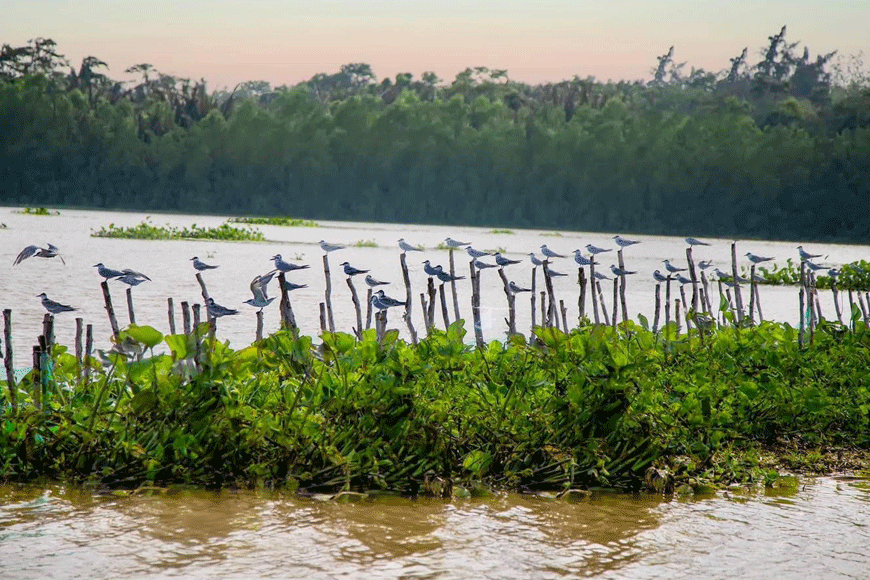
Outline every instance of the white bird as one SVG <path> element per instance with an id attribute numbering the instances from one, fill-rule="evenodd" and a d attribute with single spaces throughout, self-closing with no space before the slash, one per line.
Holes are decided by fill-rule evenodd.
<path id="1" fill-rule="evenodd" d="M 250 289 L 253 295 L 253 298 L 243 302 L 261 310 L 270 304 L 275 298 L 268 298 L 266 295 L 266 285 L 268 282 L 268 278 L 265 285 L 263 282 L 264 277 L 258 275 L 250 282 Z M 271 280 L 272 273 L 268 275 Z"/>
<path id="2" fill-rule="evenodd" d="M 655 270 L 653 274 L 654 279 L 658 282 L 666 282 L 669 278 L 669 276 L 665 276 L 661 274 L 660 270 Z"/>
<path id="3" fill-rule="evenodd" d="M 92 266 L 97 268 L 98 274 L 106 280 L 114 278 L 119 278 L 125 275 L 124 272 L 112 269 L 107 267 L 101 262 Z"/>
<path id="4" fill-rule="evenodd" d="M 635 271 L 628 271 L 624 269 L 618 267 L 614 265 L 611 265 L 610 268 L 614 275 L 619 276 L 624 276 L 638 273 Z"/>
<path id="5" fill-rule="evenodd" d="M 679 283 L 683 285 L 692 283 L 691 279 L 687 278 L 681 274 L 676 274 L 676 279 Z"/>
<path id="6" fill-rule="evenodd" d="M 216 303 L 212 298 L 208 298 L 206 302 L 207 306 L 207 310 L 210 315 L 214 318 L 219 318 L 223 316 L 230 315 L 234 315 L 238 314 L 238 310 L 233 309 L 222 306 Z"/>
<path id="7" fill-rule="evenodd" d="M 403 237 L 398 240 L 398 245 L 403 252 L 416 251 L 423 251 L 418 247 L 416 247 L 406 242 Z"/>
<path id="8" fill-rule="evenodd" d="M 148 280 L 144 278 L 140 278 L 135 276 L 131 274 L 126 274 L 115 279 L 131 287 L 136 286 Z"/>
<path id="9" fill-rule="evenodd" d="M 479 270 L 490 268 L 494 268 L 499 267 L 495 264 L 492 264 L 484 262 L 478 259 L 473 260 L 473 265 Z"/>
<path id="10" fill-rule="evenodd" d="M 57 314 L 62 312 L 75 311 L 76 308 L 66 305 L 59 303 L 49 299 L 44 292 L 36 297 L 40 297 L 43 306 L 49 313 L 53 314 Z"/>
<path id="11" fill-rule="evenodd" d="M 387 285 L 391 282 L 380 281 L 373 278 L 369 273 L 365 277 L 365 283 L 371 288 L 381 285 Z"/>
<path id="12" fill-rule="evenodd" d="M 764 257 L 760 256 L 747 252 L 745 255 L 749 260 L 755 264 L 773 260 L 773 257 Z"/>
<path id="13" fill-rule="evenodd" d="M 201 261 L 200 261 L 198 257 L 194 257 L 190 259 L 193 264 L 193 266 L 196 270 L 201 272 L 206 270 L 219 268 L 218 266 L 212 265 L 207 264 Z"/>
<path id="14" fill-rule="evenodd" d="M 527 288 L 523 288 L 518 286 L 512 281 L 510 281 L 509 284 L 509 288 L 512 293 L 531 292 L 531 289 Z"/>
<path id="15" fill-rule="evenodd" d="M 543 265 L 543 261 L 538 258 L 537 257 L 533 252 L 531 252 L 527 255 L 529 255 L 531 263 L 535 266 L 539 266 Z"/>
<path id="16" fill-rule="evenodd" d="M 285 273 L 301 269 L 306 269 L 310 266 L 306 264 L 302 265 L 298 265 L 286 262 L 282 258 L 281 254 L 277 254 L 270 258 L 273 262 L 276 270 Z"/>
<path id="17" fill-rule="evenodd" d="M 546 244 L 540 246 L 541 253 L 547 258 L 564 258 L 565 256 L 558 253 L 554 251 L 549 249 Z"/>
<path id="18" fill-rule="evenodd" d="M 504 257 L 497 251 L 494 255 L 496 263 L 501 267 L 509 266 L 510 265 L 517 264 L 521 262 L 521 260 L 512 260 Z"/>
<path id="19" fill-rule="evenodd" d="M 615 235 L 612 239 L 614 240 L 616 244 L 623 248 L 640 243 L 639 241 L 623 238 L 619 235 Z"/>
<path id="20" fill-rule="evenodd" d="M 591 244 L 587 244 L 586 247 L 587 251 L 594 256 L 598 254 L 612 251 L 612 249 L 605 249 L 594 246 Z"/>
<path id="21" fill-rule="evenodd" d="M 574 259 L 577 264 L 581 266 L 589 266 L 593 264 L 593 263 L 597 264 L 598 263 L 584 257 L 579 249 L 575 249 L 573 253 L 574 253 Z"/>
<path id="22" fill-rule="evenodd" d="M 447 236 L 444 241 L 448 247 L 453 248 L 458 248 L 472 244 L 467 242 L 461 242 L 453 239 Z"/>
<path id="23" fill-rule="evenodd" d="M 668 259 L 663 260 L 663 261 L 667 270 L 672 273 L 682 272 L 687 270 L 687 268 L 680 268 L 676 266 L 672 265 Z"/>
<path id="24" fill-rule="evenodd" d="M 548 269 L 549 275 L 552 277 L 563 277 L 567 276 L 567 274 L 555 271 L 556 270 Z"/>
<path id="25" fill-rule="evenodd" d="M 406 302 L 397 300 L 386 295 L 383 290 L 378 290 L 375 294 L 378 298 L 385 306 L 389 307 L 402 306 L 406 305 Z"/>
<path id="26" fill-rule="evenodd" d="M 343 268 L 345 274 L 350 277 L 360 274 L 363 274 L 369 272 L 369 270 L 363 270 L 355 268 L 349 264 L 350 263 L 346 261 L 340 264 Z"/>
<path id="27" fill-rule="evenodd" d="M 822 257 L 822 254 L 811 254 L 807 252 L 803 249 L 802 244 L 797 247 L 800 256 L 802 260 L 810 260 L 814 258 Z"/>
<path id="28" fill-rule="evenodd" d="M 470 246 L 465 248 L 468 255 L 472 258 L 477 259 L 486 256 L 491 255 L 487 252 L 477 250 Z"/>
<path id="29" fill-rule="evenodd" d="M 825 266 L 818 265 L 809 260 L 805 260 L 804 262 L 806 263 L 807 267 L 814 271 L 818 271 L 827 267 Z"/>
<path id="30" fill-rule="evenodd" d="M 429 260 L 424 260 L 424 270 L 427 275 L 432 276 L 436 276 L 441 267 L 440 266 L 434 267 L 431 265 Z"/>
<path id="31" fill-rule="evenodd" d="M 611 278 L 596 270 L 595 274 L 595 278 L 599 280 L 611 280 Z"/>
<path id="32" fill-rule="evenodd" d="M 704 242 L 692 237 L 686 237 L 685 239 L 686 243 L 690 246 L 709 246 L 712 244 L 705 242 Z"/>
<path id="33" fill-rule="evenodd" d="M 322 239 L 319 244 L 323 251 L 327 253 L 338 250 L 343 249 L 346 247 L 345 245 L 328 243 Z"/>
<path id="34" fill-rule="evenodd" d="M 58 248 L 49 242 L 46 248 L 41 248 L 35 245 L 30 245 L 24 248 L 18 255 L 13 264 L 16 265 L 24 260 L 33 256 L 43 258 L 47 258 L 58 257 L 65 266 L 65 262 L 59 252 Z"/>

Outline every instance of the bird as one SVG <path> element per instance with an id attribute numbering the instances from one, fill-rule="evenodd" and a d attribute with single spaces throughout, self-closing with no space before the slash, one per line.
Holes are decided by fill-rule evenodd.
<path id="1" fill-rule="evenodd" d="M 193 264 L 193 266 L 196 270 L 201 272 L 206 270 L 219 268 L 218 266 L 210 265 L 203 262 L 199 260 L 196 256 L 190 259 Z"/>
<path id="2" fill-rule="evenodd" d="M 662 262 L 664 262 L 666 268 L 669 272 L 674 273 L 685 271 L 688 269 L 686 268 L 680 268 L 673 265 L 672 265 L 668 259 L 666 259 Z"/>
<path id="3" fill-rule="evenodd" d="M 687 278 L 681 274 L 677 274 L 676 276 L 676 280 L 681 284 L 691 284 L 692 280 L 688 278 Z"/>
<path id="4" fill-rule="evenodd" d="M 653 278 L 658 282 L 665 282 L 670 278 L 669 276 L 665 276 L 661 274 L 660 270 L 656 269 L 653 274 Z"/>
<path id="5" fill-rule="evenodd" d="M 329 243 L 323 240 L 319 240 L 319 244 L 321 248 L 324 252 L 328 253 L 342 249 L 346 247 L 345 245 Z"/>
<path id="6" fill-rule="evenodd" d="M 588 266 L 599 263 L 594 261 L 594 255 L 592 260 L 588 259 L 582 256 L 582 252 L 577 248 L 574 252 L 574 259 L 577 264 L 581 266 Z"/>
<path id="7" fill-rule="evenodd" d="M 697 239 L 692 237 L 686 237 L 685 239 L 686 243 L 690 246 L 710 246 L 711 244 Z"/>
<path id="8" fill-rule="evenodd" d="M 733 276 L 716 268 L 714 271 L 719 279 L 723 281 L 723 282 L 732 280 Z M 738 282 L 745 283 L 749 281 L 748 279 L 738 276 Z"/>
<path id="9" fill-rule="evenodd" d="M 244 301 L 245 304 L 248 304 L 253 307 L 257 308 L 261 311 L 275 300 L 275 297 L 268 298 L 262 297 L 256 297 L 251 299 Z"/>
<path id="10" fill-rule="evenodd" d="M 406 302 L 397 300 L 386 295 L 383 290 L 378 290 L 375 294 L 382 303 L 387 307 L 402 306 L 406 305 Z"/>
<path id="11" fill-rule="evenodd" d="M 301 269 L 306 269 L 310 266 L 306 264 L 302 265 L 298 265 L 289 263 L 283 260 L 281 254 L 277 254 L 270 258 L 274 263 L 276 270 L 285 273 Z"/>
<path id="12" fill-rule="evenodd" d="M 565 256 L 558 253 L 554 251 L 549 249 L 546 244 L 540 246 L 541 253 L 547 258 L 564 258 Z"/>
<path id="13" fill-rule="evenodd" d="M 810 260 L 804 260 L 804 263 L 805 261 L 807 267 L 814 271 L 817 271 L 826 268 L 826 266 L 822 266 L 814 263 Z"/>
<path id="14" fill-rule="evenodd" d="M 624 269 L 618 267 L 614 265 L 611 265 L 610 268 L 615 276 L 624 276 L 638 273 L 635 271 L 628 271 Z"/>
<path id="15" fill-rule="evenodd" d="M 106 280 L 114 278 L 119 278 L 125 275 L 125 273 L 121 271 L 115 270 L 107 267 L 101 262 L 92 266 L 97 268 L 98 274 Z"/>
<path id="16" fill-rule="evenodd" d="M 503 257 L 498 251 L 494 255 L 496 263 L 501 267 L 509 266 L 510 265 L 517 264 L 521 262 L 521 260 L 513 260 Z"/>
<path id="17" fill-rule="evenodd" d="M 594 246 L 591 244 L 587 244 L 586 247 L 587 251 L 594 256 L 598 254 L 612 251 L 612 249 L 605 249 Z"/>
<path id="18" fill-rule="evenodd" d="M 763 283 L 767 282 L 766 278 L 757 274 L 758 273 L 753 273 L 751 277 L 751 280 L 757 283 Z"/>
<path id="19" fill-rule="evenodd" d="M 369 273 L 365 277 L 365 283 L 371 288 L 381 285 L 387 285 L 391 282 L 380 281 L 373 278 Z"/>
<path id="20" fill-rule="evenodd" d="M 492 264 L 480 261 L 478 258 L 473 261 L 473 265 L 479 270 L 498 267 L 496 264 Z"/>
<path id="21" fill-rule="evenodd" d="M 49 313 L 53 314 L 57 314 L 62 312 L 75 311 L 76 308 L 66 305 L 59 303 L 49 299 L 44 292 L 36 296 L 41 298 L 42 305 Z"/>
<path id="22" fill-rule="evenodd" d="M 423 250 L 408 243 L 402 238 L 398 239 L 398 245 L 403 252 L 414 251 L 423 251 Z"/>
<path id="23" fill-rule="evenodd" d="M 596 271 L 594 277 L 599 280 L 611 280 L 611 278 L 598 271 Z"/>
<path id="24" fill-rule="evenodd" d="M 822 257 L 821 253 L 817 255 L 815 254 L 811 254 L 807 252 L 803 249 L 802 245 L 797 246 L 801 260 L 810 260 L 814 258 Z"/>
<path id="25" fill-rule="evenodd" d="M 543 265 L 543 261 L 538 258 L 537 257 L 533 252 L 531 252 L 527 255 L 529 255 L 531 263 L 535 266 L 539 266 Z"/>
<path id="26" fill-rule="evenodd" d="M 437 270 L 435 275 L 444 283 L 451 282 L 458 280 L 464 279 L 464 276 L 452 276 L 448 273 L 443 271 L 442 267 L 438 265 Z"/>
<path id="27" fill-rule="evenodd" d="M 468 255 L 472 258 L 477 259 L 486 256 L 491 255 L 487 252 L 477 250 L 470 246 L 465 248 Z"/>
<path id="28" fill-rule="evenodd" d="M 284 287 L 289 291 L 295 290 L 298 289 L 306 288 L 309 286 L 306 284 L 296 284 L 289 281 L 285 281 L 285 283 Z"/>
<path id="29" fill-rule="evenodd" d="M 268 297 L 267 288 L 269 284 L 273 278 L 275 274 L 275 269 L 266 274 L 255 277 L 255 279 L 262 292 L 265 297 Z"/>
<path id="30" fill-rule="evenodd" d="M 59 252 L 58 248 L 51 243 L 47 243 L 47 248 L 41 248 L 35 245 L 29 245 L 20 252 L 13 263 L 13 265 L 16 265 L 24 260 L 33 256 L 43 258 L 47 258 L 58 257 L 65 266 L 65 262 Z"/>
<path id="31" fill-rule="evenodd" d="M 150 277 L 140 272 L 127 268 L 121 271 L 126 276 L 131 276 L 135 278 L 138 278 L 145 281 L 151 281 Z"/>
<path id="32" fill-rule="evenodd" d="M 841 272 L 837 269 L 832 268 L 828 270 L 827 275 L 832 278 L 835 278 L 839 276 Z"/>
<path id="33" fill-rule="evenodd" d="M 207 304 L 207 310 L 209 315 L 214 318 L 219 318 L 223 316 L 229 315 L 233 315 L 238 314 L 238 310 L 233 309 L 225 307 L 215 303 L 214 299 L 209 297 L 206 302 Z"/>
<path id="34" fill-rule="evenodd" d="M 510 281 L 509 284 L 509 288 L 512 293 L 530 292 L 532 290 L 528 288 L 523 288 L 518 286 L 512 281 Z"/>
<path id="35" fill-rule="evenodd" d="M 436 276 L 439 269 L 441 269 L 441 266 L 433 267 L 428 259 L 423 262 L 424 266 L 424 270 L 427 275 L 432 276 Z"/>
<path id="36" fill-rule="evenodd" d="M 700 269 L 705 270 L 712 266 L 712 261 L 710 260 L 706 260 L 708 261 L 700 261 L 698 265 Z"/>
<path id="37" fill-rule="evenodd" d="M 378 294 L 372 294 L 370 301 L 373 306 L 379 310 L 385 310 L 390 307 L 381 300 Z"/>
<path id="38" fill-rule="evenodd" d="M 764 257 L 760 256 L 747 252 L 745 255 L 749 260 L 755 264 L 773 260 L 775 258 L 769 257 Z"/>
<path id="39" fill-rule="evenodd" d="M 461 242 L 453 239 L 447 236 L 444 241 L 448 247 L 453 248 L 459 248 L 470 245 L 472 243 L 466 242 Z"/>
<path id="40" fill-rule="evenodd" d="M 369 272 L 369 270 L 363 270 L 355 268 L 346 261 L 339 265 L 343 266 L 344 273 L 348 276 L 351 277 L 359 274 L 363 274 Z"/>
<path id="41" fill-rule="evenodd" d="M 263 277 L 259 275 L 250 282 L 250 289 L 253 295 L 253 298 L 243 302 L 261 310 L 267 306 L 275 299 L 274 297 L 270 298 L 267 297 L 265 291 L 265 286 L 263 283 Z M 268 276 L 272 277 L 272 272 Z"/>
<path id="42" fill-rule="evenodd" d="M 640 243 L 639 241 L 627 239 L 622 237 L 618 235 L 614 235 L 612 239 L 614 240 L 616 244 L 623 248 Z"/>
<path id="43" fill-rule="evenodd" d="M 132 287 L 136 286 L 148 280 L 149 279 L 141 278 L 137 277 L 131 274 L 125 274 L 116 278 L 119 281 L 128 285 Z"/>
<path id="44" fill-rule="evenodd" d="M 567 276 L 567 274 L 558 272 L 551 269 L 547 269 L 551 277 L 563 277 Z"/>

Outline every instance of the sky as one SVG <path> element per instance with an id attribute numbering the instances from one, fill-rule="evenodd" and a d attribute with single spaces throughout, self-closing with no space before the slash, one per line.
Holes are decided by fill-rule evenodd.
<path id="1" fill-rule="evenodd" d="M 593 76 L 601 80 L 648 79 L 657 57 L 675 45 L 675 61 L 711 71 L 723 70 L 744 47 L 749 47 L 750 62 L 757 62 L 768 37 L 788 25 L 786 40 L 808 46 L 812 55 L 838 50 L 841 55 L 864 53 L 870 61 L 870 0 L 789 1 L 679 0 L 482 0 L 478 1 L 436 0 L 124 0 L 2 0 L 0 42 L 17 46 L 37 37 L 54 38 L 61 53 L 77 66 L 85 56 L 93 55 L 108 63 L 110 78 L 125 78 L 123 70 L 137 63 L 149 63 L 162 72 L 192 79 L 205 78 L 213 90 L 248 80 L 266 80 L 275 85 L 292 85 L 321 72 L 335 72 L 345 62 L 369 62 L 379 79 L 410 71 L 416 77 L 431 70 L 448 82 L 467 67 L 481 66 L 507 70 L 511 79 L 534 83 Z"/>

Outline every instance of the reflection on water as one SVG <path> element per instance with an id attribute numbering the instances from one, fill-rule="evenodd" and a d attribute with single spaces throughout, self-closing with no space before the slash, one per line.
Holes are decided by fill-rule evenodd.
<path id="1" fill-rule="evenodd" d="M 351 504 L 324 503 L 298 497 L 235 491 L 187 491 L 174 494 L 117 498 L 64 487 L 34 488 L 0 487 L 0 577 L 5 579 L 44 578 L 532 578 L 594 577 L 599 578 L 864 578 L 870 566 L 870 490 L 866 482 L 822 477 L 787 495 L 758 493 L 747 495 L 723 494 L 715 499 L 666 501 L 650 496 L 600 495 L 575 503 L 508 494 L 485 500 L 414 500 L 391 497 Z"/>

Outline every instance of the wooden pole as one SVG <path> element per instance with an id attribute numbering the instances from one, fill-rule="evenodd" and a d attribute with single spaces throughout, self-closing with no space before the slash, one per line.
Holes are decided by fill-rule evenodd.
<path id="1" fill-rule="evenodd" d="M 719 297 L 719 306 L 716 308 L 719 313 L 718 317 L 724 326 L 725 321 L 724 314 L 721 309 L 721 305 L 722 299 L 725 295 L 723 288 L 723 283 L 721 279 L 717 281 Z M 730 302 L 730 297 L 728 299 Z"/>
<path id="2" fill-rule="evenodd" d="M 737 317 L 738 323 L 742 323 L 744 309 L 740 287 L 739 274 L 737 266 L 736 247 L 736 242 L 732 242 L 731 246 L 732 268 L 732 272 L 734 288 L 734 294 L 736 303 Z"/>
<path id="3" fill-rule="evenodd" d="M 43 318 L 43 331 L 42 335 L 45 339 L 45 346 L 42 350 L 50 356 L 53 344 L 54 344 L 54 314 L 46 313 Z"/>
<path id="4" fill-rule="evenodd" d="M 200 287 L 202 296 L 205 303 L 208 303 L 209 297 L 210 297 L 203 279 L 201 273 L 197 272 L 195 276 Z"/>
<path id="5" fill-rule="evenodd" d="M 692 248 L 688 246 L 686 253 L 690 276 L 692 283 L 692 300 L 691 304 L 692 309 L 695 313 L 699 313 L 698 306 L 698 300 L 699 294 L 698 279 L 693 258 Z"/>
<path id="6" fill-rule="evenodd" d="M 4 321 L 4 340 L 5 346 L 4 363 L 6 374 L 9 399 L 13 414 L 17 412 L 18 407 L 17 402 L 17 389 L 14 378 L 12 335 L 12 313 L 11 309 L 4 309 L 3 313 Z"/>
<path id="7" fill-rule="evenodd" d="M 185 335 L 189 335 L 191 332 L 191 323 L 190 308 L 188 302 L 182 300 L 181 304 L 182 314 L 182 319 L 183 327 Z"/>
<path id="8" fill-rule="evenodd" d="M 428 308 L 427 312 L 429 329 L 435 328 L 435 306 L 437 298 L 437 295 L 433 278 L 430 276 L 427 281 L 428 303 Z"/>
<path id="9" fill-rule="evenodd" d="M 506 321 L 508 328 L 508 336 L 511 336 L 516 333 L 515 304 L 515 295 L 510 291 L 509 282 L 502 267 L 498 268 L 499 275 L 503 283 L 503 286 L 507 301 L 509 310 L 509 317 Z M 546 264 L 545 266 L 545 274 L 546 272 Z M 542 314 L 542 321 L 543 319 L 543 312 Z"/>
<path id="10" fill-rule="evenodd" d="M 596 325 L 600 324 L 597 291 L 596 293 L 597 280 L 595 276 L 595 265 L 594 256 L 592 256 L 589 279 L 592 286 L 592 293 L 591 291 L 593 310 L 594 322 Z M 584 268 L 578 267 L 580 271 Z"/>
<path id="11" fill-rule="evenodd" d="M 476 270 L 474 266 L 474 260 L 471 260 L 469 264 L 472 290 L 471 303 L 476 347 L 483 349 L 484 345 L 484 341 L 482 333 L 482 325 L 480 315 L 480 278 L 481 272 Z"/>
<path id="12" fill-rule="evenodd" d="M 710 301 L 710 293 L 709 288 L 708 281 L 703 271 L 702 270 L 700 276 L 704 291 L 704 299 L 702 307 L 705 308 L 707 314 L 713 315 L 713 310 L 712 305 Z"/>
<path id="13" fill-rule="evenodd" d="M 623 322 L 627 322 L 628 318 L 626 296 L 625 297 L 626 277 L 625 275 L 617 277 L 620 279 L 620 296 L 622 311 L 622 316 Z M 624 271 L 625 267 L 623 256 L 623 251 L 621 248 L 618 252 L 618 258 L 619 268 Z"/>
<path id="14" fill-rule="evenodd" d="M 400 255 L 400 261 L 404 283 L 406 290 L 405 310 L 404 319 L 410 335 L 413 344 L 417 344 L 418 340 L 417 333 L 412 321 L 412 299 L 413 297 L 408 268 L 406 262 L 406 255 L 404 251 Z"/>
<path id="15" fill-rule="evenodd" d="M 755 294 L 756 311 L 758 315 L 759 323 L 764 321 L 764 319 L 761 307 L 760 300 L 760 292 L 757 288 Z"/>
<path id="16" fill-rule="evenodd" d="M 554 326 L 558 328 L 558 318 L 556 314 L 557 303 L 554 292 L 552 282 L 552 278 L 549 272 L 549 267 L 546 261 L 543 264 L 543 271 L 545 284 L 549 298 L 548 301 L 549 306 L 548 311 L 547 326 L 551 327 Z"/>
<path id="17" fill-rule="evenodd" d="M 445 330 L 449 327 L 450 323 L 447 305 L 445 292 L 444 287 L 444 283 L 439 284 L 439 294 L 441 306 L 442 314 Z"/>
<path id="18" fill-rule="evenodd" d="M 854 325 L 852 312 L 853 312 L 855 305 L 853 294 L 853 292 L 851 288 L 848 289 L 849 307 L 849 315 L 850 327 L 853 332 L 855 330 Z"/>
<path id="19" fill-rule="evenodd" d="M 174 312 L 174 305 L 173 298 L 169 297 L 167 300 L 167 308 L 169 328 L 171 336 L 176 334 L 176 326 Z"/>
<path id="20" fill-rule="evenodd" d="M 366 321 L 365 328 L 367 329 L 371 328 L 372 312 L 372 305 L 371 301 L 373 293 L 372 288 L 368 288 L 366 301 L 367 305 L 366 312 Z"/>
<path id="21" fill-rule="evenodd" d="M 657 333 L 659 322 L 660 317 L 661 299 L 660 292 L 661 294 L 661 283 L 657 283 L 655 289 L 655 305 L 654 320 L 652 330 L 654 334 Z"/>
<path id="22" fill-rule="evenodd" d="M 546 327 L 546 293 L 542 290 L 540 293 L 540 307 L 541 327 Z"/>
<path id="23" fill-rule="evenodd" d="M 356 328 L 353 329 L 357 339 L 362 339 L 362 317 L 361 308 L 355 287 L 352 281 L 352 276 L 347 276 L 346 281 L 351 293 L 351 296 L 355 311 L 357 324 Z"/>
<path id="24" fill-rule="evenodd" d="M 559 303 L 560 307 L 560 311 L 562 320 L 562 327 L 564 332 L 568 333 L 567 320 L 567 310 L 564 304 L 564 300 L 560 299 Z M 585 283 L 583 287 L 585 290 Z"/>
<path id="25" fill-rule="evenodd" d="M 263 339 L 263 310 L 256 310 L 256 341 L 258 342 Z"/>
<path id="26" fill-rule="evenodd" d="M 105 308 L 107 312 L 114 338 L 117 338 L 120 332 L 114 311 L 107 281 L 103 281 L 101 284 L 102 292 L 103 292 Z"/>
<path id="27" fill-rule="evenodd" d="M 755 277 L 756 266 L 757 265 L 753 264 L 750 269 L 750 295 L 749 316 L 750 324 L 754 324 L 755 305 L 756 301 L 755 299 L 755 295 L 757 291 L 757 285 Z"/>
<path id="28" fill-rule="evenodd" d="M 282 322 L 286 321 L 286 325 L 292 330 L 298 329 L 298 326 L 289 296 L 289 291 L 284 273 L 283 272 L 279 274 L 278 278 L 281 295 L 279 306 L 281 313 Z"/>
<path id="29" fill-rule="evenodd" d="M 599 302 L 601 309 L 604 324 L 610 325 L 610 318 L 607 311 L 606 306 L 606 302 L 604 298 L 603 293 L 600 282 L 601 281 L 595 280 L 596 287 L 599 298 Z"/>
<path id="30" fill-rule="evenodd" d="M 533 266 L 532 271 L 530 299 L 531 311 L 531 318 L 530 341 L 534 334 L 534 329 L 536 325 L 536 300 L 537 296 L 536 283 L 537 266 Z"/>
<path id="31" fill-rule="evenodd" d="M 424 320 L 424 325 L 426 330 L 427 336 L 431 336 L 432 325 L 429 322 L 428 310 L 428 306 L 426 297 L 425 293 L 420 292 L 420 296 L 421 308 L 423 314 Z"/>
<path id="32" fill-rule="evenodd" d="M 578 300 L 578 306 L 579 312 L 578 317 L 578 321 L 582 321 L 586 316 L 585 306 L 587 290 L 587 280 L 585 275 L 585 271 L 582 267 L 578 267 L 578 283 L 580 287 L 580 292 Z M 594 305 L 596 303 L 594 291 L 592 293 Z M 596 312 L 596 320 L 597 318 L 597 308 L 593 308 Z M 567 327 L 562 329 L 567 332 Z"/>
<path id="33" fill-rule="evenodd" d="M 76 318 L 75 352 L 76 359 L 80 367 L 82 363 L 83 341 L 83 320 L 80 316 Z"/>
<path id="34" fill-rule="evenodd" d="M 615 276 L 613 280 L 613 313 L 611 319 L 612 323 L 612 327 L 614 331 L 616 330 L 618 315 L 618 297 L 620 278 L 619 276 Z"/>
<path id="35" fill-rule="evenodd" d="M 130 325 L 135 325 L 135 314 L 133 305 L 132 290 L 130 286 L 126 290 L 126 296 L 128 311 L 128 317 Z"/>
<path id="36" fill-rule="evenodd" d="M 201 345 L 200 320 L 200 311 L 201 305 L 197 304 L 193 304 L 192 311 L 193 324 L 192 331 L 194 336 L 195 350 L 194 361 L 198 369 L 200 364 Z"/>
<path id="37" fill-rule="evenodd" d="M 681 332 L 681 303 L 680 299 L 675 299 L 675 321 L 677 326 L 676 331 L 677 332 L 676 336 L 679 337 Z"/>
<path id="38" fill-rule="evenodd" d="M 669 332 L 669 325 L 671 318 L 670 314 L 671 312 L 671 278 L 669 274 L 666 281 L 665 300 L 664 312 L 665 310 L 665 330 L 666 338 L 668 338 Z"/>
<path id="39" fill-rule="evenodd" d="M 454 278 L 450 281 L 454 312 L 454 320 L 459 320 L 461 317 L 460 313 L 456 287 L 456 277 L 454 263 L 454 250 L 452 247 L 449 251 L 449 265 L 451 278 Z"/>
<path id="40" fill-rule="evenodd" d="M 331 302 L 331 278 L 328 258 L 328 254 L 324 253 L 322 258 L 325 278 L 325 301 L 327 317 L 330 332 L 335 332 L 334 318 L 332 305 Z"/>
<path id="41" fill-rule="evenodd" d="M 870 315 L 870 312 L 865 304 L 864 296 L 859 292 L 858 295 L 858 299 L 859 307 L 861 311 L 863 320 L 866 324 L 868 321 L 868 315 Z"/>
<path id="42" fill-rule="evenodd" d="M 327 320 L 325 303 L 320 301 L 319 306 L 320 318 L 320 323 L 321 333 L 327 332 Z"/>
<path id="43" fill-rule="evenodd" d="M 86 329 L 85 349 L 83 354 L 84 370 L 84 377 L 85 385 L 87 385 L 90 377 L 90 357 L 93 350 L 93 324 L 87 324 Z"/>
<path id="44" fill-rule="evenodd" d="M 684 308 L 684 312 L 686 323 L 687 333 L 691 328 L 691 323 L 689 318 L 690 312 L 688 308 Z M 680 294 L 682 299 L 682 303 L 684 306 L 690 303 L 687 301 L 683 283 L 680 286 Z"/>
<path id="45" fill-rule="evenodd" d="M 34 344 L 32 352 L 32 369 L 31 373 L 33 388 L 34 407 L 38 410 L 41 410 L 42 404 L 42 390 L 41 371 L 41 359 L 42 361 L 40 346 Z"/>

